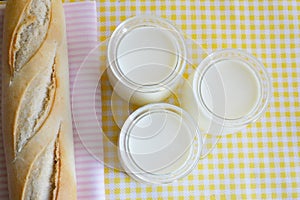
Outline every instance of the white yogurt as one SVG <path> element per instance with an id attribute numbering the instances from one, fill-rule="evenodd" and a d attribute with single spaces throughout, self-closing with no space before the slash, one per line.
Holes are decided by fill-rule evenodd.
<path id="1" fill-rule="evenodd" d="M 141 27 L 134 29 L 127 33 L 120 42 L 117 51 L 117 60 L 121 73 L 130 81 L 140 85 L 149 85 L 158 84 L 162 82 L 170 76 L 173 72 L 177 62 L 177 54 L 176 56 L 177 49 L 175 39 L 168 31 L 160 28 L 154 27 Z"/>
<path id="2" fill-rule="evenodd" d="M 267 73 L 262 64 L 257 59 L 246 53 L 238 50 L 228 49 L 215 52 L 210 55 L 202 61 L 196 70 L 189 78 L 184 85 L 182 100 L 182 105 L 194 118 L 203 132 L 220 135 L 221 134 L 227 134 L 236 132 L 258 119 L 266 109 L 270 96 L 270 81 Z"/>
<path id="3" fill-rule="evenodd" d="M 166 98 L 171 94 L 178 84 L 185 68 L 186 52 L 184 41 L 178 30 L 171 24 L 167 21 L 160 18 L 149 16 L 140 16 L 131 18 L 120 24 L 114 32 L 108 44 L 108 60 L 109 64 L 108 71 L 109 80 L 115 91 L 121 98 L 134 104 L 141 105 L 154 102 L 158 102 Z"/>
<path id="4" fill-rule="evenodd" d="M 245 63 L 237 60 L 222 60 L 212 65 L 204 74 L 202 82 L 200 82 L 200 95 L 202 98 L 204 103 L 210 111 L 221 117 L 228 119 L 237 119 L 242 117 L 250 113 L 254 109 L 258 102 L 260 93 L 259 83 L 254 71 Z"/>
<path id="5" fill-rule="evenodd" d="M 193 139 L 192 134 L 186 124 L 183 123 L 181 116 L 170 112 L 149 112 L 140 119 L 131 130 L 131 135 L 129 140 L 128 138 L 129 151 L 131 152 L 132 158 L 140 168 L 148 172 L 157 174 L 166 173 L 171 173 L 184 165 L 188 157 Z"/>
<path id="6" fill-rule="evenodd" d="M 168 104 L 161 103 L 159 104 L 151 104 L 143 107 L 134 112 L 127 120 L 122 128 L 119 141 L 120 157 L 121 162 L 128 174 L 138 180 L 154 183 L 164 183 L 171 182 L 186 175 L 196 165 L 199 158 L 202 145 L 201 141 L 201 137 L 196 125 L 190 116 L 184 111 L 178 107 Z"/>

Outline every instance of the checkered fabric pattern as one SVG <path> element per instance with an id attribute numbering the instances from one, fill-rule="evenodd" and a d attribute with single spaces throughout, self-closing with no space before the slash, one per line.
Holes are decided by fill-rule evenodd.
<path id="1" fill-rule="evenodd" d="M 164 186 L 153 186 L 137 183 L 122 172 L 106 167 L 105 172 L 106 199 L 232 199 L 300 199 L 300 193 L 300 75 L 300 1 L 223 1 L 219 0 L 213 1 L 143 1 L 100 0 L 97 5 L 99 21 L 100 41 L 107 40 L 118 24 L 129 17 L 142 14 L 153 14 L 171 20 L 188 36 L 198 43 L 208 52 L 224 48 L 237 48 L 245 50 L 254 55 L 264 63 L 271 77 L 273 89 L 270 107 L 264 116 L 257 122 L 236 134 L 223 137 L 213 151 L 204 159 L 200 161 L 196 169 L 187 177 L 175 183 Z M 118 168 L 118 161 L 115 153 L 119 130 L 118 126 L 128 115 L 126 107 L 120 100 L 116 100 L 113 107 L 117 117 L 113 118 L 111 106 L 112 93 L 107 78 L 103 76 L 101 85 L 102 91 L 103 126 L 108 139 L 105 143 L 105 160 L 111 167 Z"/>

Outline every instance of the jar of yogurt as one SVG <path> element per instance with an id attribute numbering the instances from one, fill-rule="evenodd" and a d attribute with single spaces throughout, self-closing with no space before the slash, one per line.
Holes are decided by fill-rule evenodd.
<path id="1" fill-rule="evenodd" d="M 108 46 L 108 74 L 109 80 L 115 92 L 123 99 L 128 102 L 139 105 L 143 105 L 149 103 L 158 102 L 166 98 L 171 94 L 178 84 L 181 78 L 185 68 L 187 55 L 185 43 L 183 37 L 178 29 L 171 23 L 167 20 L 153 16 L 136 16 L 126 20 L 117 27 L 110 38 Z"/>
<path id="2" fill-rule="evenodd" d="M 182 103 L 182 107 L 190 113 L 196 121 L 201 131 L 211 134 L 218 135 L 234 133 L 240 130 L 260 118 L 267 108 L 271 93 L 271 86 L 270 79 L 266 70 L 261 62 L 251 55 L 243 51 L 234 49 L 227 49 L 214 52 L 206 57 L 200 64 L 185 83 L 183 88 Z"/>
<path id="3" fill-rule="evenodd" d="M 170 104 L 162 103 L 156 103 L 154 104 L 149 104 L 138 109 L 130 115 L 122 127 L 119 138 L 119 159 L 122 166 L 129 176 L 140 182 L 159 184 L 167 184 L 182 178 L 186 176 L 196 167 L 201 156 L 202 144 L 203 146 L 202 136 L 196 124 L 191 116 L 185 111 L 179 107 Z"/>

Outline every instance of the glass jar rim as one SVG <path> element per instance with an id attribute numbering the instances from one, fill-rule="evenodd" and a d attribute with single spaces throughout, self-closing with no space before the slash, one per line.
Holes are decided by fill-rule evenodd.
<path id="1" fill-rule="evenodd" d="M 158 92 L 167 88 L 172 88 L 172 85 L 180 79 L 184 72 L 186 63 L 187 55 L 187 51 L 185 41 L 180 31 L 177 27 L 172 24 L 172 22 L 166 19 L 151 15 L 139 15 L 127 19 L 118 25 L 112 34 L 109 40 L 107 50 L 108 66 L 116 78 L 124 85 L 129 88 L 142 93 L 147 93 Z M 158 83 L 145 85 L 133 82 L 124 75 L 121 71 L 116 57 L 117 53 L 118 46 L 124 36 L 130 31 L 135 29 L 139 27 L 146 27 L 146 26 L 163 29 L 168 31 L 175 40 L 174 40 L 176 48 L 176 55 L 177 61 L 174 65 L 174 68 L 168 76 Z M 174 53 L 173 51 L 168 53 Z"/>
<path id="2" fill-rule="evenodd" d="M 138 109 L 131 114 L 125 122 L 121 130 L 119 138 L 119 159 L 125 171 L 132 177 L 136 180 L 147 183 L 160 184 L 165 184 L 170 183 L 183 177 L 189 174 L 195 167 L 197 165 L 201 155 L 203 144 L 202 136 L 198 127 L 191 116 L 187 112 L 180 108 L 171 104 L 163 103 L 152 103 L 154 104 L 149 104 Z M 146 171 L 142 169 L 136 164 L 129 151 L 127 151 L 128 147 L 128 140 L 130 136 L 130 130 L 137 122 L 140 118 L 140 116 L 146 113 L 153 113 L 154 111 L 161 112 L 165 113 L 166 111 L 176 115 L 180 115 L 182 121 L 191 131 L 195 130 L 195 133 L 190 133 L 195 136 L 191 139 L 191 148 L 188 157 L 183 165 L 172 173 L 164 174 L 155 174 Z"/>
<path id="3" fill-rule="evenodd" d="M 256 58 L 252 55 L 242 50 L 238 49 L 222 49 L 213 52 L 206 57 L 198 66 L 195 72 L 192 85 L 194 98 L 195 98 L 198 104 L 207 116 L 213 116 L 213 120 L 219 124 L 225 127 L 229 127 L 244 126 L 248 124 L 256 121 L 266 110 L 268 106 L 271 96 L 271 80 L 267 71 L 262 62 Z M 208 69 L 218 62 L 224 60 L 229 60 L 235 60 L 235 59 L 247 64 L 255 73 L 254 73 L 259 83 L 260 87 L 260 95 L 257 104 L 252 111 L 248 113 L 244 116 L 236 119 L 225 118 L 218 115 L 209 109 L 201 96 L 200 91 L 201 84 L 206 73 Z M 256 70 L 252 64 L 256 65 L 260 71 L 260 73 Z M 241 57 L 231 57 L 237 55 Z"/>

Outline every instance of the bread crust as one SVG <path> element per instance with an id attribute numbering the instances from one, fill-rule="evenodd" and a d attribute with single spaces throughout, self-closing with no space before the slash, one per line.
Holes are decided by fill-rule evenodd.
<path id="1" fill-rule="evenodd" d="M 22 17 L 27 7 L 31 0 L 8 0 L 5 13 L 4 28 L 3 62 L 2 71 L 2 108 L 3 116 L 2 121 L 3 135 L 7 167 L 10 199 L 26 199 L 31 197 L 28 191 L 35 191 L 35 197 L 39 197 L 39 190 L 44 190 L 43 185 L 34 185 L 34 181 L 39 179 L 34 173 L 39 172 L 44 166 L 46 171 L 50 168 L 51 182 L 44 185 L 50 184 L 51 188 L 46 188 L 49 193 L 49 199 L 54 199 L 69 200 L 76 199 L 76 185 L 74 156 L 73 137 L 70 105 L 69 92 L 69 79 L 67 49 L 64 11 L 60 0 L 51 0 L 51 16 L 47 33 L 40 46 L 19 71 L 14 70 L 13 62 L 15 58 L 11 53 L 16 41 L 15 36 Z M 41 79 L 46 78 L 44 71 L 46 70 L 51 71 L 51 77 L 47 77 L 54 82 L 51 87 L 46 89 L 53 92 L 47 97 L 49 102 L 49 106 L 47 113 L 41 112 L 45 117 L 34 119 L 41 124 L 25 141 L 24 145 L 17 149 L 19 129 L 28 130 L 20 123 L 20 117 L 25 117 L 27 113 L 20 114 L 24 106 L 28 107 L 32 106 L 28 97 L 28 90 L 33 88 L 31 85 L 37 77 Z M 53 165 L 51 167 L 44 165 L 42 161 L 46 159 L 50 159 L 46 150 L 53 153 L 51 160 L 47 160 Z M 37 168 L 35 161 L 41 163 Z M 47 108 L 42 107 L 43 111 Z M 23 105 L 25 101 L 27 105 Z"/>

